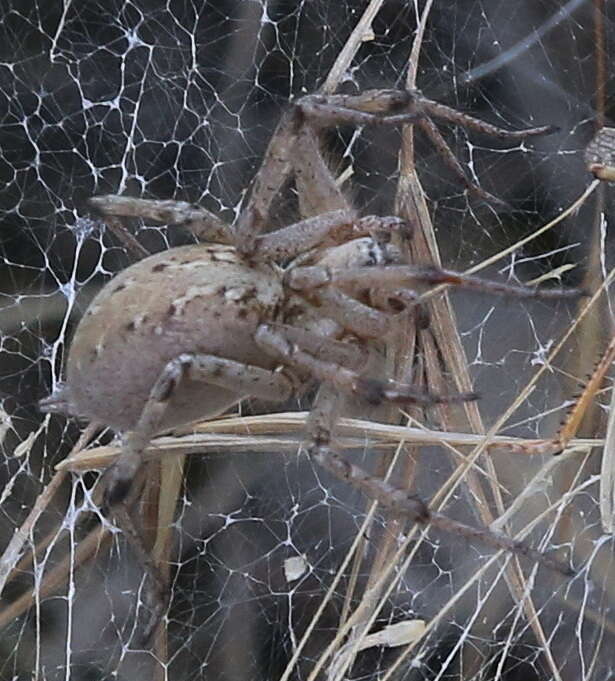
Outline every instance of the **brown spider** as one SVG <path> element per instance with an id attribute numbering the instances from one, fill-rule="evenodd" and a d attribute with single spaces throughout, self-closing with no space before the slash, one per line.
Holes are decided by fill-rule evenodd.
<path id="1" fill-rule="evenodd" d="M 318 128 L 342 123 L 396 125 L 413 121 L 422 128 L 471 192 L 483 198 L 494 199 L 469 181 L 428 116 L 432 115 L 499 137 L 517 139 L 550 131 L 548 126 L 515 132 L 501 130 L 407 91 L 376 90 L 357 95 L 309 95 L 298 100 L 284 117 L 269 146 L 248 202 L 233 230 L 205 209 L 174 201 L 152 201 L 107 195 L 90 200 L 92 205 L 106 216 L 136 216 L 169 224 L 182 224 L 204 243 L 170 249 L 133 264 L 108 283 L 90 305 L 76 331 L 67 362 L 67 382 L 41 403 L 44 409 L 80 416 L 128 433 L 121 456 L 106 474 L 105 503 L 128 523 L 125 504 L 149 441 L 158 433 L 195 420 L 213 418 L 248 396 L 283 402 L 314 380 L 322 384 L 308 423 L 308 453 L 325 468 L 390 508 L 420 523 L 428 523 L 534 559 L 568 574 L 562 563 L 500 533 L 468 526 L 429 509 L 419 497 L 370 475 L 340 456 L 332 445 L 332 433 L 343 394 L 374 404 L 385 402 L 428 405 L 478 399 L 475 393 L 437 395 L 369 375 L 370 339 L 386 338 L 397 316 L 420 306 L 419 289 L 442 283 L 507 296 L 560 298 L 579 295 L 578 290 L 544 290 L 489 281 L 437 268 L 406 264 L 394 242 L 396 237 L 410 234 L 410 226 L 396 217 L 358 216 L 343 196 L 319 151 Z M 273 232 L 261 233 L 274 198 L 291 171 L 297 184 L 303 220 Z"/>

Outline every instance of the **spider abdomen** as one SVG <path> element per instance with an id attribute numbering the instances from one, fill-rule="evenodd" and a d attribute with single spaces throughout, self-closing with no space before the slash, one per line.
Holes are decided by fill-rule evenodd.
<path id="1" fill-rule="evenodd" d="M 185 353 L 213 355 L 271 369 L 276 365 L 254 344 L 254 334 L 260 322 L 275 321 L 283 299 L 281 279 L 272 267 L 245 263 L 232 247 L 204 244 L 176 248 L 151 256 L 127 268 L 107 284 L 94 299 L 78 326 L 70 350 L 67 368 L 67 383 L 72 408 L 80 415 L 120 430 L 131 429 L 136 425 L 153 385 L 168 362 Z M 244 396 L 222 388 L 185 379 L 170 401 L 163 422 L 163 428 L 217 415 Z"/>

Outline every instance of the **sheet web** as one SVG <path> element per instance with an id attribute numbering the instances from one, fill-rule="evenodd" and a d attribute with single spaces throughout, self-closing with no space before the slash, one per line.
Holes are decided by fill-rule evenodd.
<path id="1" fill-rule="evenodd" d="M 498 451 L 492 458 L 505 508 L 524 500 L 506 531 L 520 531 L 538 517 L 527 540 L 573 563 L 577 576 L 567 579 L 522 559 L 521 583 L 508 555 L 493 561 L 490 548 L 439 532 L 410 535 L 411 528 L 380 512 L 365 526 L 369 506 L 357 492 L 333 480 L 299 453 L 300 419 L 272 419 L 268 442 L 257 441 L 259 422 L 241 426 L 242 444 L 205 445 L 189 458 L 172 526 L 168 566 L 171 596 L 166 639 L 144 649 L 138 639 L 145 607 L 143 570 L 123 538 L 98 510 L 94 472 L 68 475 L 52 495 L 42 496 L 84 427 L 73 419 L 43 416 L 36 405 L 58 383 L 74 327 L 96 290 L 136 258 L 89 208 L 87 198 L 108 193 L 194 202 L 233 222 L 288 99 L 320 89 L 367 7 L 365 2 L 99 2 L 4 2 L 0 27 L 0 209 L 1 213 L 0 404 L 1 461 L 0 542 L 9 547 L 0 564 L 0 580 L 6 581 L 0 613 L 0 679 L 274 679 L 283 678 L 516 679 L 608 678 L 612 672 L 612 538 L 602 530 L 599 508 L 601 447 L 565 455 L 556 465 L 549 458 Z M 591 184 L 581 154 L 594 132 L 596 92 L 594 24 L 600 15 L 608 33 L 614 17 L 601 13 L 601 2 L 459 2 L 433 3 L 422 44 L 417 82 L 424 95 L 511 130 L 549 123 L 560 127 L 556 134 L 510 145 L 445 124 L 440 128 L 468 175 L 510 205 L 503 209 L 468 196 L 431 147 L 418 137 L 414 157 L 445 266 L 461 270 L 477 265 L 536 231 L 570 206 Z M 474 386 L 484 395 L 479 407 L 487 427 L 502 418 L 577 319 L 583 304 L 512 301 L 454 292 L 452 299 Z M 494 279 L 532 281 L 554 271 L 564 286 L 580 285 L 589 270 L 594 288 L 608 272 L 608 208 L 596 223 L 596 192 L 565 220 L 483 270 Z M 552 437 L 610 331 L 606 306 L 600 323 L 577 328 L 499 433 L 521 437 Z M 391 214 L 398 186 L 400 132 L 344 128 L 325 135 L 326 154 L 362 213 Z M 403 88 L 422 4 L 384 1 L 337 81 L 337 91 L 352 92 L 375 87 Z M 443 445 L 405 450 L 417 459 L 411 486 L 426 500 L 436 496 L 459 460 Z M 181 229 L 134 221 L 127 224 L 150 253 L 191 240 Z M 377 417 L 365 411 L 350 457 L 376 470 L 383 436 L 368 426 Z M 481 522 L 476 494 L 462 481 L 444 508 L 447 514 L 477 525 Z M 297 220 L 297 196 L 291 182 L 276 201 L 271 227 Z M 240 408 L 241 415 L 275 414 L 279 408 L 251 401 Z M 420 424 L 437 431 L 443 425 L 439 411 L 420 415 Z M 492 472 L 483 457 L 477 474 L 486 488 Z M 309 408 L 309 395 L 282 408 L 301 412 Z M 387 436 L 388 452 L 403 438 L 401 430 Z M 25 524 L 33 508 L 42 510 L 33 528 Z M 607 73 L 602 87 L 608 103 L 613 80 Z M 611 395 L 605 390 L 595 400 L 606 409 Z M 113 434 L 103 433 L 93 446 L 109 444 Z M 88 540 L 92 548 L 87 561 L 79 551 Z M 381 586 L 365 599 L 366 585 Z M 360 558 L 345 560 L 352 547 Z"/>

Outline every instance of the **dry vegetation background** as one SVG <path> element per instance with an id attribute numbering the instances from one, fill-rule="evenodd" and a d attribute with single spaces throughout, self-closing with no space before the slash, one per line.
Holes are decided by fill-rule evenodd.
<path id="1" fill-rule="evenodd" d="M 144 514 L 154 555 L 167 571 L 173 596 L 166 633 L 148 653 L 135 644 L 142 575 L 130 549 L 98 514 L 94 469 L 101 460 L 82 459 L 79 473 L 54 472 L 78 440 L 84 425 L 56 417 L 43 419 L 36 405 L 58 379 L 71 331 L 94 292 L 134 256 L 88 214 L 87 197 L 107 193 L 194 201 L 232 221 L 288 98 L 320 89 L 351 92 L 372 87 L 405 87 L 414 79 L 425 95 L 507 128 L 556 123 L 561 132 L 514 147 L 448 127 L 442 129 L 467 172 L 475 172 L 482 186 L 511 204 L 505 211 L 468 198 L 429 147 L 406 131 L 338 129 L 325 136 L 326 152 L 361 212 L 406 215 L 418 231 L 408 249 L 415 261 L 441 260 L 451 268 L 481 267 L 484 275 L 530 281 L 555 272 L 566 286 L 583 284 L 594 293 L 609 280 L 612 189 L 593 186 L 581 153 L 612 108 L 613 77 L 609 69 L 615 16 L 606 2 L 459 0 L 452 2 L 222 2 L 99 1 L 95 2 L 3 2 L 0 26 L 0 257 L 0 432 L 2 436 L 0 511 L 1 584 L 0 680 L 7 679 L 413 679 L 606 679 L 612 672 L 613 540 L 601 527 L 599 496 L 609 494 L 601 467 L 602 446 L 581 447 L 559 459 L 480 451 L 443 431 L 549 438 L 612 334 L 610 309 L 603 294 L 578 305 L 511 301 L 455 293 L 431 298 L 432 329 L 418 332 L 410 323 L 382 351 L 391 373 L 431 388 L 475 386 L 485 398 L 466 410 L 363 413 L 342 432 L 353 457 L 382 474 L 395 458 L 397 481 L 444 505 L 447 514 L 482 525 L 512 506 L 507 532 L 529 531 L 531 543 L 557 551 L 579 571 L 571 581 L 447 535 L 420 532 L 378 511 L 298 455 L 302 415 L 282 417 L 263 404 L 242 404 L 241 414 L 270 416 L 218 425 L 195 436 L 164 441 L 150 474 Z M 188 240 L 181 231 L 134 223 L 130 227 L 151 253 Z M 579 435 L 602 437 L 610 390 L 606 384 Z M 298 202 L 291 183 L 280 198 L 271 228 L 296 219 Z M 431 447 L 405 425 L 444 432 Z M 412 632 L 393 642 L 388 625 L 402 623 Z M 299 559 L 299 577 L 286 574 L 290 558 Z M 304 412 L 310 396 L 281 410 Z M 383 630 L 384 642 L 366 637 Z M 109 444 L 108 432 L 95 445 Z"/>

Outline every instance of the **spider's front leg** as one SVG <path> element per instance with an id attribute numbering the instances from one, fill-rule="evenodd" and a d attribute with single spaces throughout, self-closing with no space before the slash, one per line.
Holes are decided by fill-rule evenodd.
<path id="1" fill-rule="evenodd" d="M 234 229 L 235 245 L 240 253 L 263 260 L 291 258 L 312 248 L 337 244 L 378 231 L 390 232 L 404 228 L 404 222 L 398 218 L 382 218 L 374 216 L 359 219 L 337 181 L 321 151 L 320 128 L 314 125 L 309 112 L 301 107 L 311 101 L 319 101 L 320 96 L 309 96 L 298 100 L 282 118 L 270 142 L 262 163 L 252 183 L 249 198 Z M 299 202 L 299 213 L 305 220 L 274 232 L 259 236 L 268 216 L 272 201 L 291 172 L 294 176 Z"/>
<path id="2" fill-rule="evenodd" d="M 372 405 L 378 405 L 384 402 L 427 405 L 472 401 L 479 398 L 478 394 L 473 392 L 465 393 L 437 394 L 419 390 L 412 386 L 403 384 L 390 380 L 381 380 L 365 376 L 355 369 L 343 366 L 331 361 L 325 356 L 316 356 L 302 348 L 300 342 L 292 342 L 283 328 L 279 328 L 269 324 L 261 324 L 256 332 L 255 341 L 270 356 L 276 356 L 283 362 L 311 376 L 319 381 L 333 386 L 343 393 L 360 397 Z"/>
<path id="3" fill-rule="evenodd" d="M 348 330 L 360 337 L 383 338 L 391 331 L 395 317 L 393 313 L 404 311 L 413 311 L 419 328 L 425 328 L 429 322 L 429 318 L 417 289 L 445 284 L 476 291 L 511 297 L 554 299 L 576 297 L 584 293 L 577 289 L 544 289 L 506 284 L 429 266 L 400 265 L 397 261 L 372 263 L 361 260 L 359 252 L 353 252 L 360 244 L 358 240 L 343 248 L 352 256 L 342 263 L 336 261 L 341 259 L 337 253 L 330 259 L 326 254 L 319 265 L 296 267 L 287 271 L 286 280 L 290 288 L 314 301 L 325 316 L 332 318 Z M 370 291 L 369 305 L 361 301 L 359 293 Z M 321 264 L 328 259 L 327 264 Z"/>
<path id="4" fill-rule="evenodd" d="M 301 267 L 297 267 L 289 271 L 286 278 L 288 286 L 298 292 L 330 287 L 345 288 L 393 290 L 397 288 L 410 291 L 416 287 L 432 287 L 438 285 L 449 285 L 471 291 L 491 293 L 497 295 L 524 298 L 541 298 L 548 299 L 575 298 L 586 294 L 582 289 L 572 288 L 561 289 L 557 288 L 544 288 L 507 284 L 432 266 L 391 264 L 377 267 L 357 267 L 339 268 L 320 265 Z"/>
<path id="5" fill-rule="evenodd" d="M 298 100 L 295 105 L 309 124 L 320 127 L 348 124 L 359 126 L 396 126 L 413 122 L 424 133 L 446 165 L 467 190 L 478 198 L 492 203 L 507 206 L 506 202 L 484 190 L 469 178 L 432 119 L 439 119 L 499 139 L 517 142 L 530 137 L 550 134 L 558 130 L 550 125 L 511 131 L 488 123 L 424 97 L 419 91 L 382 89 L 366 91 L 357 95 L 308 95 Z"/>
<path id="6" fill-rule="evenodd" d="M 290 259 L 316 248 L 323 249 L 356 239 L 371 236 L 374 240 L 375 245 L 389 242 L 393 234 L 400 234 L 403 238 L 410 239 L 412 232 L 412 227 L 407 221 L 395 216 L 384 217 L 372 215 L 359 218 L 354 211 L 348 209 L 322 213 L 256 238 L 253 257 L 263 261 L 281 261 Z"/>

